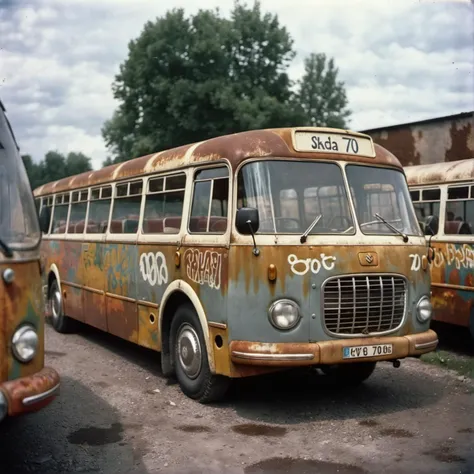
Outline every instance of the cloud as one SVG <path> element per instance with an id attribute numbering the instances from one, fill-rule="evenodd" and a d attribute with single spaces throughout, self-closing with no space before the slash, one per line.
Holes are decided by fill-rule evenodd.
<path id="1" fill-rule="evenodd" d="M 295 41 L 296 57 L 290 69 L 291 76 L 296 79 L 302 75 L 304 57 L 311 52 L 324 52 L 334 58 L 342 79 L 345 83 L 353 116 L 349 126 L 357 130 L 433 117 L 474 109 L 473 82 L 474 6 L 467 0 L 437 2 L 400 0 L 392 3 L 364 0 L 262 0 L 262 10 L 278 14 L 280 22 L 287 27 Z M 6 107 L 23 154 L 28 153 L 39 161 L 50 148 L 63 152 L 80 151 L 92 157 L 94 167 L 99 168 L 107 153 L 99 130 L 104 121 L 110 117 L 117 105 L 112 96 L 111 86 L 120 63 L 126 58 L 128 42 L 139 35 L 145 22 L 162 15 L 170 8 L 181 7 L 188 13 L 195 13 L 199 6 L 192 0 L 170 0 L 166 3 L 149 0 L 70 0 L 66 3 L 61 0 L 12 1 L 0 0 L 0 96 Z M 226 15 L 232 7 L 233 1 L 201 0 L 199 8 L 218 8 Z"/>

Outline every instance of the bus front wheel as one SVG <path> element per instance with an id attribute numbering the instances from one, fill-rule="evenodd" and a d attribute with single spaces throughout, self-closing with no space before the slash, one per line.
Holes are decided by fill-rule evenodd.
<path id="1" fill-rule="evenodd" d="M 357 386 L 369 378 L 375 370 L 376 362 L 358 362 L 356 363 L 351 363 L 321 366 L 320 368 L 327 377 L 334 383 L 341 386 Z"/>
<path id="2" fill-rule="evenodd" d="M 51 312 L 51 323 L 53 327 L 57 332 L 62 333 L 67 333 L 72 332 L 75 328 L 75 321 L 64 314 L 62 297 L 58 282 L 55 278 L 51 284 L 48 295 Z"/>
<path id="3" fill-rule="evenodd" d="M 171 338 L 173 345 L 174 362 L 176 377 L 184 394 L 202 403 L 207 403 L 217 401 L 223 398 L 230 384 L 230 379 L 224 376 L 212 374 L 209 365 L 205 341 L 198 316 L 194 308 L 188 304 L 178 307 L 171 324 Z"/>

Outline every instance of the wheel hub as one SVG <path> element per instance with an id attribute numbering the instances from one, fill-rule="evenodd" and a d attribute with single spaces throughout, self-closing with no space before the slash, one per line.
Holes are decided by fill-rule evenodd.
<path id="1" fill-rule="evenodd" d="M 51 304 L 52 316 L 55 321 L 60 317 L 61 311 L 61 296 L 60 292 L 57 289 L 52 293 L 51 298 Z"/>
<path id="2" fill-rule="evenodd" d="M 201 348 L 198 336 L 194 328 L 188 324 L 184 324 L 180 329 L 177 342 L 178 346 L 177 351 L 179 362 L 182 368 L 188 377 L 192 379 L 196 378 L 200 373 L 202 362 L 201 360 L 202 354 Z"/>

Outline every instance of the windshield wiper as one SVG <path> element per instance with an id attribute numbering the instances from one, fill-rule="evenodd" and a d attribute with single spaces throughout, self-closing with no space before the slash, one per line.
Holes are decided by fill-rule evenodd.
<path id="1" fill-rule="evenodd" d="M 320 219 L 321 219 L 322 215 L 318 215 L 310 225 L 300 238 L 300 242 L 302 243 L 306 242 L 308 236 L 312 229 L 316 226 Z"/>
<path id="2" fill-rule="evenodd" d="M 374 216 L 375 217 L 380 221 L 384 223 L 387 227 L 397 234 L 403 237 L 403 241 L 406 243 L 409 240 L 407 235 L 401 231 L 397 229 L 388 222 L 381 216 L 377 213 L 375 213 Z"/>
<path id="3" fill-rule="evenodd" d="M 12 257 L 13 255 L 13 253 L 9 246 L 2 240 L 0 238 L 0 247 L 6 257 Z"/>

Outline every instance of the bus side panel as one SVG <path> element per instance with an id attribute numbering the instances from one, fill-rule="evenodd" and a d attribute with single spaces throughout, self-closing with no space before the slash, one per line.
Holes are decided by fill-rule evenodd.
<path id="1" fill-rule="evenodd" d="M 84 276 L 83 280 L 84 286 L 83 294 L 84 308 L 84 322 L 107 332 L 105 285 L 106 279 L 104 269 L 104 244 L 100 242 L 90 242 L 83 245 L 83 258 Z"/>
<path id="2" fill-rule="evenodd" d="M 103 245 L 104 268 L 106 280 L 105 288 L 106 292 L 105 296 L 106 302 L 107 326 L 110 333 L 135 343 L 138 343 L 138 324 L 137 291 L 138 257 L 138 249 L 135 244 L 113 243 L 107 243 Z"/>
<path id="3" fill-rule="evenodd" d="M 190 243 L 190 246 L 181 248 L 181 258 L 183 269 L 183 278 L 193 289 L 198 296 L 203 308 L 208 321 L 217 323 L 228 324 L 227 318 L 228 291 L 229 279 L 228 272 L 229 250 L 221 247 L 192 247 Z"/>
<path id="4" fill-rule="evenodd" d="M 431 267 L 432 281 L 432 300 L 434 308 L 434 320 L 445 322 L 468 328 L 471 311 L 474 307 L 474 247 L 468 243 L 433 243 L 436 250 L 435 259 Z"/>
<path id="5" fill-rule="evenodd" d="M 159 309 L 165 290 L 171 282 L 182 277 L 182 271 L 181 266 L 177 267 L 174 262 L 174 256 L 176 251 L 176 247 L 165 244 L 161 245 L 139 244 L 137 258 L 137 298 L 139 302 L 138 315 L 138 344 L 150 348 L 157 350 L 161 350 L 161 343 L 158 324 L 158 317 Z"/>
<path id="6" fill-rule="evenodd" d="M 59 241 L 61 257 L 57 264 L 61 279 L 61 283 L 63 294 L 63 301 L 65 314 L 77 320 L 84 321 L 83 294 L 82 286 L 84 282 L 84 269 L 82 255 L 82 242 L 76 241 Z"/>

